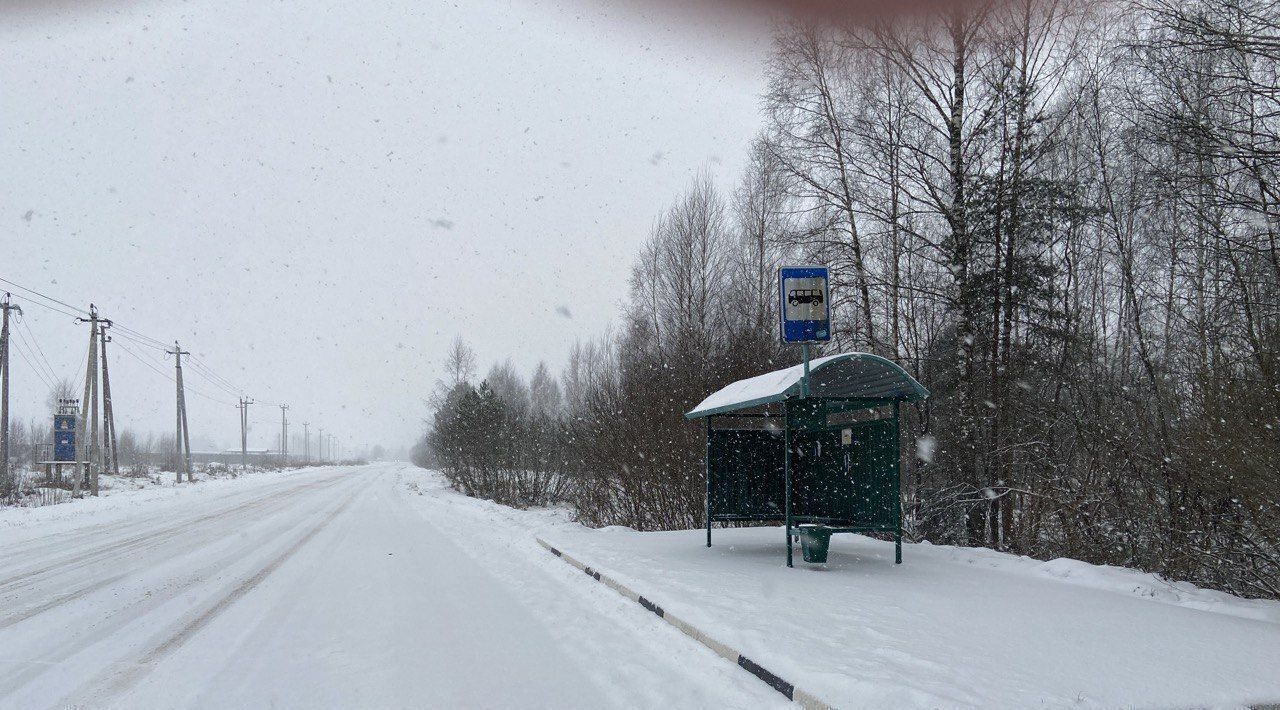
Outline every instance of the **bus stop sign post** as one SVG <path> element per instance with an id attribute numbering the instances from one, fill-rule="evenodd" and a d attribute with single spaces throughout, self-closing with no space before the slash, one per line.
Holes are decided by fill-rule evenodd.
<path id="1" fill-rule="evenodd" d="M 830 340 L 830 301 L 828 268 L 821 266 L 785 266 L 779 268 L 780 328 L 783 343 L 801 343 L 804 370 L 801 385 L 801 398 L 809 397 L 810 361 L 810 344 L 814 342 L 826 342 Z M 787 549 L 787 566 L 792 567 L 791 464 L 789 427 L 787 427 L 784 445 L 784 500 Z"/>

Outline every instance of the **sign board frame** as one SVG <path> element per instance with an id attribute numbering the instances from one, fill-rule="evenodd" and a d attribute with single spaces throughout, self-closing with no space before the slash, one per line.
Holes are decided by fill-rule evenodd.
<path id="1" fill-rule="evenodd" d="M 796 266 L 783 266 L 778 268 L 778 280 L 780 335 L 782 343 L 810 343 L 827 342 L 831 340 L 831 309 L 829 267 L 813 265 Z M 788 318 L 788 306 L 794 312 L 804 305 L 808 315 L 812 315 L 815 297 L 822 303 L 822 318 Z M 798 285 L 789 289 L 787 281 L 801 281 Z M 794 295 L 788 291 L 796 291 Z"/>

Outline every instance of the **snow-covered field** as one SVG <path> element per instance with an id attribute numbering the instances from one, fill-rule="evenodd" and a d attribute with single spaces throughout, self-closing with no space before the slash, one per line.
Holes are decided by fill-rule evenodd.
<path id="1" fill-rule="evenodd" d="M 151 488 L 45 508 L 0 510 L 0 707 L 250 708 L 399 707 L 767 708 L 787 705 L 781 695 L 633 603 L 547 553 L 535 540 L 541 536 L 820 697 L 840 707 L 1182 707 L 1276 702 L 1280 697 L 1280 606 L 1162 582 L 1148 575 L 1063 560 L 1045 563 L 979 550 L 910 545 L 899 568 L 892 564 L 892 546 L 862 537 L 835 536 L 830 564 L 785 569 L 778 529 L 716 530 L 716 547 L 704 548 L 700 531 L 644 534 L 617 528 L 593 531 L 567 521 L 563 511 L 518 511 L 455 494 L 436 474 L 397 463 L 262 473 L 187 486 Z"/>
<path id="2" fill-rule="evenodd" d="M 525 526 L 475 516 L 478 504 L 441 489 L 438 477 L 400 463 L 353 468 L 329 467 L 260 474 L 193 485 L 134 491 L 44 508 L 0 510 L 0 707 L 242 708 L 513 707 L 778 707 L 780 696 L 608 590 L 592 587 L 533 543 Z"/>

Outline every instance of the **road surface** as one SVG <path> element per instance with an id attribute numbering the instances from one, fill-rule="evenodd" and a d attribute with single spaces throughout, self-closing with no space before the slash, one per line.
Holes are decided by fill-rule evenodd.
<path id="1" fill-rule="evenodd" d="M 424 473 L 397 463 L 354 468 L 315 468 L 250 483 L 249 476 L 171 500 L 159 499 L 104 516 L 83 515 L 0 544 L 0 706 L 11 708 L 76 707 L 174 708 L 361 707 L 758 707 L 778 705 L 780 699 L 756 680 L 544 554 L 521 534 L 408 479 Z"/>

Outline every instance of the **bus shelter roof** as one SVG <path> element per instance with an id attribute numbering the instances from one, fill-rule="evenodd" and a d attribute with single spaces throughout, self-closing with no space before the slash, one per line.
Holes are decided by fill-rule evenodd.
<path id="1" fill-rule="evenodd" d="M 924 400 L 930 393 L 895 362 L 873 354 L 854 352 L 821 357 L 810 361 L 809 397 L 832 399 L 894 400 L 910 402 Z M 684 416 L 689 419 L 705 417 L 800 397 L 805 366 L 800 364 L 731 383 L 713 393 Z"/>

